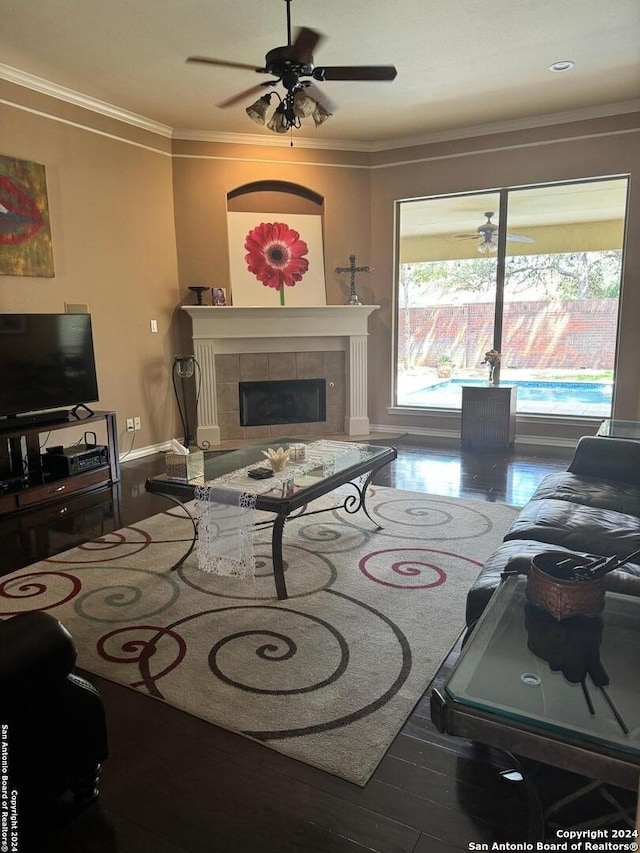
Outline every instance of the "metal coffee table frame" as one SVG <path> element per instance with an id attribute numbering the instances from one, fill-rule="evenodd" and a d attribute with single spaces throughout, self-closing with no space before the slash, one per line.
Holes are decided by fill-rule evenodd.
<path id="1" fill-rule="evenodd" d="M 311 485 L 301 488 L 291 496 L 257 495 L 256 509 L 273 513 L 274 519 L 259 523 L 256 527 L 272 526 L 272 555 L 275 586 L 278 599 L 283 600 L 288 598 L 284 570 L 282 543 L 284 527 L 288 519 L 296 513 L 295 518 L 313 515 L 342 508 L 349 514 L 354 514 L 361 510 L 376 525 L 376 529 L 383 529 L 370 515 L 366 506 L 366 492 L 372 480 L 381 469 L 397 458 L 397 449 L 381 447 L 381 453 L 334 473 Z M 188 550 L 171 569 L 178 569 L 193 551 L 197 538 L 197 523 L 184 506 L 185 502 L 193 500 L 197 483 L 184 480 L 170 479 L 162 475 L 147 479 L 145 486 L 146 490 L 171 500 L 187 512 L 193 525 L 193 539 Z M 357 494 L 346 496 L 342 504 L 315 510 L 306 510 L 307 505 L 345 484 L 350 484 Z M 351 481 L 363 475 L 367 476 L 361 485 Z"/>

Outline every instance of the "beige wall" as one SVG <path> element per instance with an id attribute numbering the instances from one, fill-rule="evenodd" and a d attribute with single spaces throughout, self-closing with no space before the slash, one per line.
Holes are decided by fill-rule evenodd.
<path id="1" fill-rule="evenodd" d="M 34 160 L 46 165 L 56 273 L 52 280 L 0 276 L 0 311 L 63 311 L 65 302 L 87 302 L 93 317 L 101 407 L 117 410 L 122 451 L 128 448 L 131 436 L 124 433 L 125 418 L 140 415 L 144 425 L 135 447 L 151 446 L 181 432 L 172 395 L 170 371 L 173 354 L 189 345 L 189 334 L 179 304 L 194 302 L 189 285 L 230 286 L 226 226 L 227 192 L 252 181 L 277 180 L 303 185 L 323 197 L 327 302 L 343 304 L 348 294 L 348 276 L 337 276 L 332 269 L 347 264 L 350 253 L 375 270 L 358 278 L 360 300 L 382 306 L 370 319 L 370 422 L 395 427 L 458 429 L 457 419 L 390 414 L 393 366 L 394 206 L 396 199 L 619 174 L 632 175 L 618 371 L 619 391 L 616 406 L 617 416 L 640 419 L 636 333 L 640 307 L 640 245 L 632 236 L 640 232 L 640 116 L 631 115 L 370 154 L 290 148 L 287 141 L 275 147 L 170 140 L 158 135 L 0 81 L 0 154 Z M 549 432 L 545 425 L 534 420 L 522 426 L 528 434 Z M 158 319 L 159 334 L 150 334 L 149 320 Z M 581 434 L 568 426 L 563 434 Z"/>
<path id="2" fill-rule="evenodd" d="M 117 411 L 121 452 L 129 450 L 133 433 L 125 434 L 125 418 L 141 416 L 142 430 L 135 435 L 135 448 L 156 444 L 178 433 L 177 417 L 172 396 L 170 369 L 174 351 L 172 316 L 179 299 L 172 192 L 172 164 L 168 140 L 8 84 L 1 84 L 0 97 L 28 109 L 0 104 L 0 154 L 35 161 L 46 167 L 55 269 L 55 278 L 0 276 L 0 312 L 65 312 L 65 302 L 87 304 L 92 317 L 100 399 L 97 408 Z M 150 319 L 158 320 L 158 334 L 150 333 Z"/>
<path id="3" fill-rule="evenodd" d="M 191 284 L 219 285 L 230 289 L 227 225 L 227 193 L 248 183 L 267 180 L 290 182 L 311 190 L 324 198 L 323 215 L 327 303 L 345 304 L 348 292 L 349 277 L 335 275 L 335 267 L 348 265 L 349 254 L 354 253 L 363 264 L 369 263 L 371 239 L 370 171 L 362 154 L 356 164 L 354 155 L 290 148 L 287 141 L 277 148 L 183 142 L 174 144 L 174 189 L 178 259 L 182 292 Z M 301 200 L 292 195 L 288 210 L 293 213 L 301 210 Z M 368 301 L 367 286 L 363 282 L 361 301 Z M 233 209 L 239 209 L 235 199 Z"/>

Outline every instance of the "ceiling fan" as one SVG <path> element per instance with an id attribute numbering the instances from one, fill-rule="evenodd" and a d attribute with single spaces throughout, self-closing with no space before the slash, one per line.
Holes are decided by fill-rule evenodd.
<path id="1" fill-rule="evenodd" d="M 340 66 L 315 66 L 313 52 L 324 37 L 313 29 L 302 27 L 297 30 L 295 40 L 292 41 L 290 6 L 292 0 L 283 0 L 287 5 L 287 44 L 272 49 L 267 52 L 263 66 L 199 56 L 189 56 L 187 62 L 242 69 L 272 75 L 275 79 L 260 83 L 233 96 L 218 104 L 222 108 L 229 107 L 266 89 L 281 84 L 287 90 L 283 99 L 276 91 L 265 94 L 246 110 L 250 118 L 259 124 L 265 125 L 267 111 L 273 94 L 278 98 L 279 103 L 267 127 L 276 132 L 283 133 L 294 127 L 299 129 L 302 118 L 312 117 L 317 127 L 332 115 L 332 105 L 319 91 L 313 82 L 338 81 L 390 81 L 396 78 L 397 70 L 393 65 Z"/>
<path id="2" fill-rule="evenodd" d="M 466 239 L 471 239 L 480 240 L 478 247 L 478 251 L 482 253 L 493 253 L 497 252 L 498 231 L 498 226 L 491 221 L 495 213 L 492 211 L 482 214 L 487 218 L 487 222 L 482 224 L 476 229 L 476 233 L 466 234 L 455 234 L 453 238 L 459 240 Z M 506 237 L 508 242 L 535 243 L 534 239 L 530 237 L 522 235 L 507 233 Z"/>

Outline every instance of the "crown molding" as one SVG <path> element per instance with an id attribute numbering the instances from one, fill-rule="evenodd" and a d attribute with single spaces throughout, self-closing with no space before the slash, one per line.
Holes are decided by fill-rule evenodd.
<path id="1" fill-rule="evenodd" d="M 48 81 L 44 79 L 4 64 L 0 62 L 0 78 L 7 81 L 103 115 L 170 139 L 173 129 L 169 126 L 84 94 Z"/>
<path id="2" fill-rule="evenodd" d="M 174 128 L 172 135 L 172 139 L 179 140 L 235 144 L 243 144 L 281 148 L 290 147 L 291 138 L 289 134 L 275 134 L 271 132 L 267 135 L 194 130 L 195 129 Z M 331 140 L 313 139 L 293 134 L 293 144 L 297 148 L 367 152 L 371 149 L 369 143 L 346 140 Z"/>
<path id="3" fill-rule="evenodd" d="M 347 140 L 310 138 L 294 135 L 294 146 L 303 149 L 352 151 L 363 153 L 373 153 L 524 130 L 602 118 L 616 115 L 640 112 L 640 99 L 566 111 L 424 134 L 419 136 L 395 138 L 373 142 Z M 216 132 L 172 127 L 153 120 L 7 65 L 0 63 L 0 78 L 24 87 L 123 122 L 164 137 L 179 140 L 262 146 L 283 148 L 290 145 L 290 135 Z"/>
<path id="4" fill-rule="evenodd" d="M 317 140 L 294 136 L 294 145 L 299 148 L 354 151 L 366 153 L 373 153 L 517 131 L 601 118 L 617 115 L 640 112 L 640 99 L 609 104 L 511 120 L 430 133 L 412 137 L 397 138 L 375 142 L 331 140 Z M 173 138 L 192 141 L 233 143 L 282 147 L 284 143 L 289 144 L 289 136 L 249 134 L 191 130 L 179 128 L 173 131 Z"/>
<path id="5" fill-rule="evenodd" d="M 431 133 L 419 136 L 390 139 L 370 144 L 366 150 L 374 153 L 388 150 L 432 144 L 482 136 L 505 133 L 542 127 L 603 118 L 616 115 L 640 112 L 640 100 L 633 100 L 548 114 L 467 127 Z"/>

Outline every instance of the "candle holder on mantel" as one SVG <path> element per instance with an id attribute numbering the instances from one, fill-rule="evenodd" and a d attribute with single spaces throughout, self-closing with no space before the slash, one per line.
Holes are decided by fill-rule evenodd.
<path id="1" fill-rule="evenodd" d="M 203 305 L 203 293 L 211 288 L 204 286 L 190 286 L 188 289 L 196 294 L 197 298 L 197 305 Z"/>

